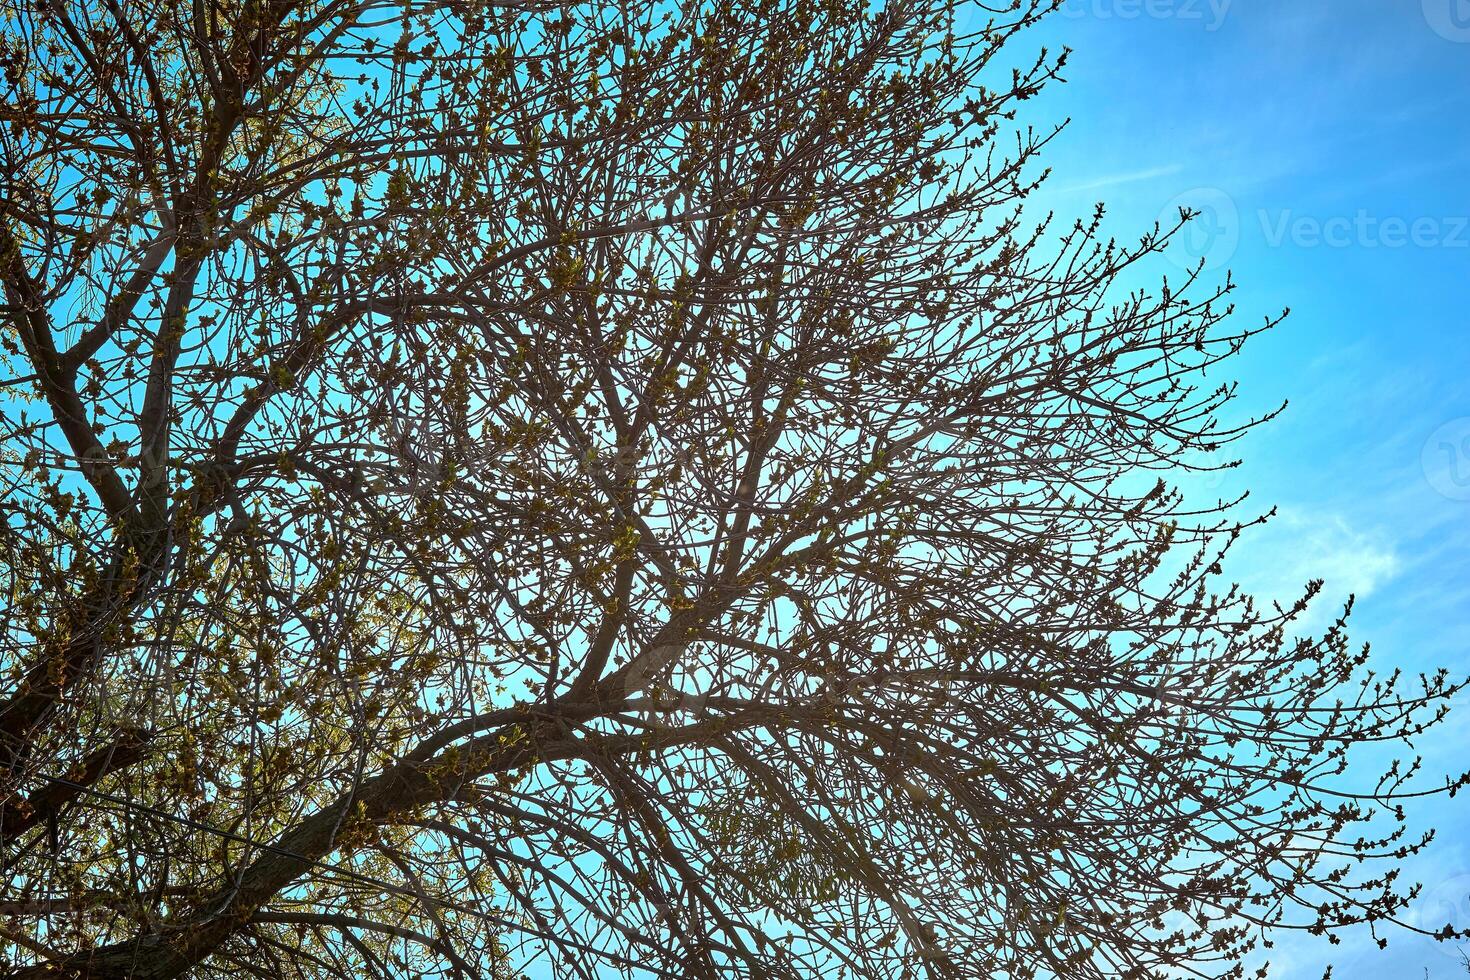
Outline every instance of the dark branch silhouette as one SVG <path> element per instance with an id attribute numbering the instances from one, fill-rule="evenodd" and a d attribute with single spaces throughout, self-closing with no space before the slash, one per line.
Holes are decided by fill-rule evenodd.
<path id="1" fill-rule="evenodd" d="M 1411 798 L 1460 786 L 1406 761 L 1365 773 L 1358 749 L 1402 746 L 1441 718 L 1458 682 L 1375 675 L 1339 620 L 1319 636 L 1300 636 L 1307 600 L 1261 604 L 1224 579 L 1225 553 L 1250 524 L 1237 500 L 1187 501 L 1168 478 L 1205 466 L 1256 424 L 1234 412 L 1229 359 L 1265 324 L 1234 326 L 1224 284 L 1184 275 L 1141 289 L 1176 224 L 1121 244 L 1101 234 L 1102 211 L 1070 224 L 1025 211 L 1052 128 L 1028 129 L 1016 112 L 1062 71 L 1064 55 L 1028 52 L 1026 30 L 1053 4 L 772 0 L 590 4 L 464 0 L 3 0 L 0 237 L 5 612 L 0 664 L 0 933 L 9 977 L 510 977 L 539 955 L 566 977 L 1136 978 L 1242 972 L 1241 958 L 1281 931 L 1400 921 L 1412 890 L 1395 866 L 1429 838 L 1408 824 Z"/>

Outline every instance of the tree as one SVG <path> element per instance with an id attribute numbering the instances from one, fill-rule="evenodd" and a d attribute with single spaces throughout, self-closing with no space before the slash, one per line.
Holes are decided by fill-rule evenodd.
<path id="1" fill-rule="evenodd" d="M 1051 5 L 775 0 L 484 3 L 479 0 L 89 0 L 6 3 L 3 159 L 5 621 L 1 715 L 5 938 L 13 977 L 508 976 L 543 954 L 567 976 L 1144 977 L 1237 965 L 1273 929 L 1327 931 L 1398 918 L 1410 892 L 1372 862 L 1418 850 L 1404 810 L 1416 764 L 1393 763 L 1375 785 L 1349 756 L 1375 743 L 1402 743 L 1440 718 L 1458 683 L 1375 676 L 1339 621 L 1317 638 L 1295 635 L 1304 604 L 1259 604 L 1223 579 L 1222 557 L 1247 525 L 1235 501 L 1188 503 L 1160 474 L 1197 467 L 1256 423 L 1227 421 L 1234 388 L 1206 378 L 1262 328 L 1231 327 L 1228 279 L 1122 292 L 1176 229 L 1154 228 L 1129 247 L 1101 237 L 1101 212 L 1066 227 L 1022 215 L 1050 131 L 1023 127 L 1015 109 L 1059 75 L 1064 55 L 1011 63 L 1017 39 Z"/>

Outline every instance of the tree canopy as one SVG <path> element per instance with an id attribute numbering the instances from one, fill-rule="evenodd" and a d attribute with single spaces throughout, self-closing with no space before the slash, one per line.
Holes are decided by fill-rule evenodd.
<path id="1" fill-rule="evenodd" d="M 1416 776 L 1408 740 L 1441 718 L 1458 681 L 1376 674 L 1340 619 L 1319 635 L 1299 635 L 1305 602 L 1257 601 L 1225 578 L 1224 555 L 1255 519 L 1234 502 L 1185 499 L 1172 475 L 1206 465 L 1257 423 L 1234 412 L 1229 358 L 1272 321 L 1238 326 L 1223 283 L 1190 273 L 1140 289 L 1177 223 L 1120 244 L 1101 231 L 1102 211 L 1068 222 L 1029 209 L 1050 129 L 1017 114 L 1065 65 L 1026 34 L 1052 1 L 846 0 L 566 3 L 543 0 L 0 0 L 0 102 L 4 615 L 0 652 L 0 936 L 10 977 L 512 977 L 536 957 L 566 977 L 1155 977 L 1227 972 L 1280 929 L 1324 932 L 1399 919 L 1411 892 L 1394 865 L 1427 841 L 1404 809 L 1415 794 L 1454 790 L 1459 777 Z M 1365 771 L 1358 750 L 1405 760 Z"/>

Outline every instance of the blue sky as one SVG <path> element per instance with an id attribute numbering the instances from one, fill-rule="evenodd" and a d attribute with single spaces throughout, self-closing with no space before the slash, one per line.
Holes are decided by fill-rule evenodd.
<path id="1" fill-rule="evenodd" d="M 1186 201 L 1207 210 L 1201 228 L 1175 252 L 1182 263 L 1203 255 L 1213 268 L 1234 270 L 1240 316 L 1252 322 L 1289 305 L 1292 317 L 1240 357 L 1241 407 L 1261 412 L 1289 398 L 1287 414 L 1240 446 L 1246 464 L 1221 488 L 1250 487 L 1256 508 L 1279 505 L 1282 516 L 1241 547 L 1235 576 L 1265 593 L 1289 596 L 1310 577 L 1325 577 L 1330 600 L 1356 591 L 1355 636 L 1373 644 L 1375 665 L 1415 671 L 1441 665 L 1470 674 L 1470 0 L 1072 0 L 1034 40 L 1073 47 L 1066 83 L 1033 104 L 1029 123 L 1073 119 L 1046 159 L 1055 172 L 1043 200 L 1068 219 L 1106 201 L 1110 232 L 1131 239 Z M 1283 940 L 1272 954 L 1274 978 L 1316 980 L 1330 962 L 1337 980 L 1465 977 L 1455 947 L 1395 932 L 1382 953 L 1365 932 L 1334 947 L 1306 937 Z M 1470 923 L 1470 800 L 1463 796 L 1419 808 L 1440 838 L 1406 873 L 1425 884 L 1424 923 Z M 1470 767 L 1469 697 L 1459 718 L 1419 746 L 1429 765 L 1445 770 Z"/>

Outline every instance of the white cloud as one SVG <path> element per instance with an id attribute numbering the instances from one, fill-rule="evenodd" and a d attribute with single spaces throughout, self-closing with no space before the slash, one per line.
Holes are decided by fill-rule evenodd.
<path id="1" fill-rule="evenodd" d="M 1362 600 L 1398 575 L 1403 565 L 1392 544 L 1382 533 L 1356 529 L 1339 514 L 1282 510 L 1269 524 L 1245 535 L 1229 561 L 1231 573 L 1261 599 L 1273 599 L 1285 605 L 1295 600 L 1310 579 L 1324 579 L 1324 589 L 1301 625 L 1309 629 L 1332 620 L 1349 594 Z"/>
<path id="2" fill-rule="evenodd" d="M 1184 167 L 1178 163 L 1165 166 L 1142 169 L 1134 171 L 1100 176 L 1080 183 L 1064 184 L 1046 188 L 1050 192 L 1056 194 L 1075 193 L 1113 187 L 1121 185 L 1151 180 L 1180 173 Z"/>

